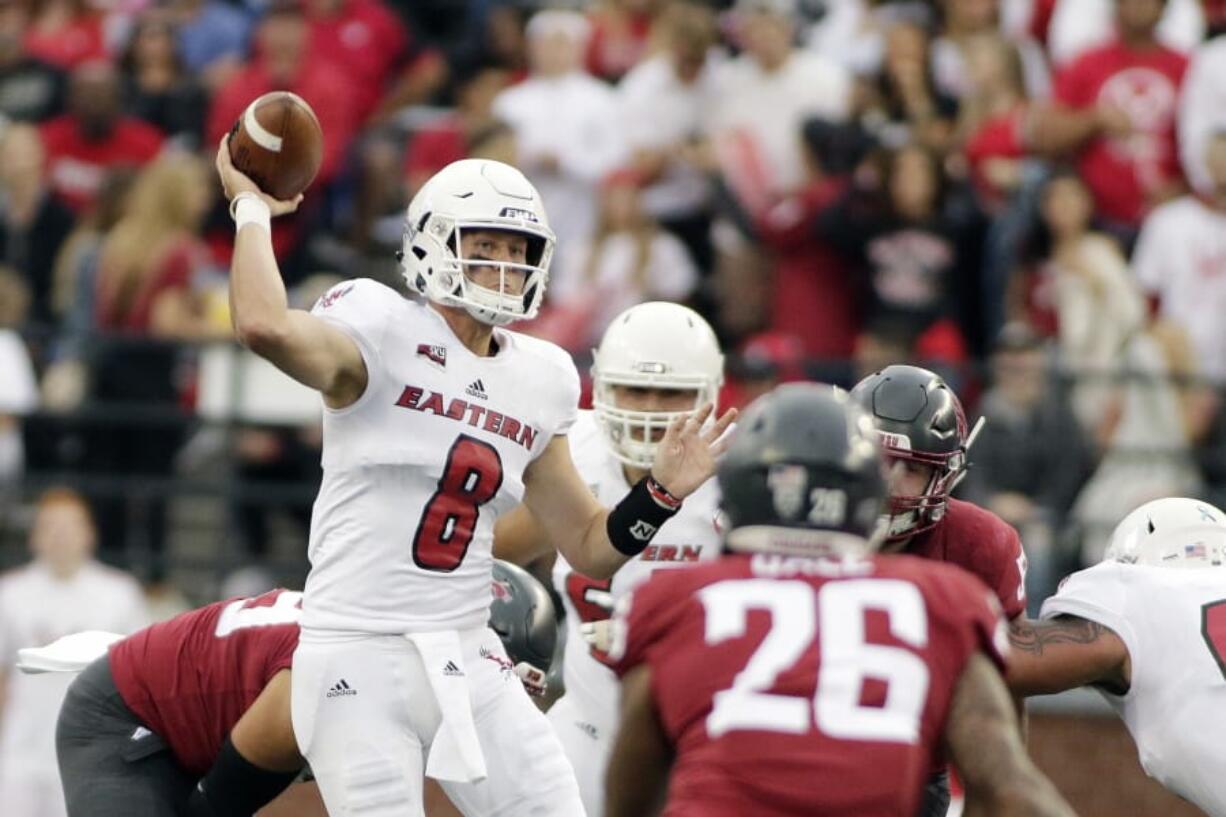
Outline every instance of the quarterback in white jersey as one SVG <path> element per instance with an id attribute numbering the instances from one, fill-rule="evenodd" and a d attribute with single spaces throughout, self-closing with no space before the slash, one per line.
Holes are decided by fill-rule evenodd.
<path id="1" fill-rule="evenodd" d="M 554 240 L 537 192 L 518 170 L 484 159 L 454 162 L 425 183 L 408 207 L 401 260 L 405 282 L 426 304 L 411 303 L 389 288 L 364 279 L 344 282 L 325 294 L 310 313 L 290 309 L 272 250 L 268 219 L 299 204 L 271 199 L 232 166 L 224 138 L 216 162 L 237 226 L 229 289 L 238 340 L 323 396 L 323 481 L 313 512 L 301 635 L 293 666 L 292 717 L 299 748 L 311 763 L 331 817 L 422 814 L 422 774 L 440 781 L 453 802 L 468 816 L 583 815 L 573 772 L 548 724 L 523 691 L 497 635 L 487 627 L 493 529 L 497 517 L 523 501 L 569 561 L 593 576 L 607 576 L 650 544 L 653 535 L 710 476 L 733 412 L 704 427 L 712 406 L 678 418 L 668 430 L 656 467 L 613 510 L 599 505 L 574 469 L 566 436 L 575 418 L 579 387 L 574 365 L 560 348 L 502 329 L 505 324 L 534 317 L 543 297 Z"/>
<path id="2" fill-rule="evenodd" d="M 658 440 L 675 417 L 716 399 L 723 377 L 723 358 L 713 331 L 702 317 L 682 305 L 652 301 L 627 309 L 612 321 L 594 355 L 593 378 L 594 411 L 581 413 L 570 436 L 575 466 L 601 504 L 616 505 L 653 466 Z M 581 573 L 560 556 L 553 566 L 553 582 L 565 605 L 567 634 L 563 665 L 565 692 L 548 713 L 575 771 L 588 817 L 603 815 L 605 769 L 618 719 L 619 685 L 602 652 L 586 640 L 580 627 L 609 619 L 614 603 L 647 579 L 655 570 L 679 567 L 719 556 L 719 536 L 716 526 L 718 487 L 711 479 L 689 498 L 679 513 L 664 525 L 649 547 L 609 578 L 595 579 Z M 518 511 L 499 522 L 495 545 L 499 557 L 525 563 L 548 551 L 548 539 Z"/>
<path id="3" fill-rule="evenodd" d="M 1153 501 L 1130 513 L 1117 527 L 1103 562 L 1067 577 L 1056 594 L 1044 602 L 1040 621 L 1026 622 L 1011 635 L 1012 651 L 1007 681 L 1020 694 L 1048 694 L 1083 685 L 1094 685 L 1122 718 L 1137 744 L 1141 764 L 1150 776 L 1213 817 L 1226 817 L 1226 755 L 1220 741 L 1226 730 L 1226 513 L 1194 499 L 1173 498 Z"/>

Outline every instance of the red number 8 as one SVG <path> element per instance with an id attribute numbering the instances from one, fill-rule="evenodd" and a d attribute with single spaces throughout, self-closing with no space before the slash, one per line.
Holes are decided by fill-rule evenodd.
<path id="1" fill-rule="evenodd" d="M 480 507 L 493 499 L 497 494 L 503 481 L 503 469 L 500 456 L 496 447 L 467 435 L 460 435 L 449 450 L 445 466 L 436 491 L 427 503 L 413 540 L 413 560 L 422 569 L 439 572 L 451 572 L 459 567 L 473 538 L 478 520 Z"/>

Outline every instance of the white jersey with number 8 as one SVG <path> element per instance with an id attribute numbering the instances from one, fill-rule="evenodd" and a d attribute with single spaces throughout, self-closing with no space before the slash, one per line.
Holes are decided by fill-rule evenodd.
<path id="1" fill-rule="evenodd" d="M 1215 817 L 1226 817 L 1226 754 L 1222 751 L 1221 736 L 1226 733 L 1226 568 L 1185 569 L 1105 562 L 1069 576 L 1042 608 L 1043 619 L 1066 614 L 1099 623 L 1117 633 L 1129 651 L 1132 681 L 1127 695 L 1102 694 L 1123 719 L 1137 745 L 1140 762 L 1150 776 Z"/>
<path id="2" fill-rule="evenodd" d="M 524 472 L 556 435 L 567 433 L 578 409 L 579 381 L 573 362 L 563 350 L 547 342 L 496 328 L 497 354 L 478 358 L 457 339 L 439 313 L 369 279 L 358 279 L 338 284 L 320 299 L 312 313 L 344 331 L 357 343 L 368 371 L 368 386 L 357 402 L 341 410 L 324 409 L 323 481 L 313 510 L 309 550 L 312 568 L 305 587 L 303 629 L 387 634 L 484 627 L 488 617 L 493 524 L 497 516 L 522 501 Z"/>

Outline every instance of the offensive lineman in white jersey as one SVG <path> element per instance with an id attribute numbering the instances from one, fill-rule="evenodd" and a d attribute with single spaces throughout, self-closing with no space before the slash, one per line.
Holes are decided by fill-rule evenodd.
<path id="1" fill-rule="evenodd" d="M 1173 498 L 1152 501 L 1131 512 L 1117 527 L 1102 563 L 1067 577 L 1056 594 L 1044 602 L 1040 621 L 1023 621 L 1009 634 L 1013 649 L 1006 679 L 1016 694 L 1048 694 L 1092 684 L 1123 719 L 1137 745 L 1140 760 L 1147 774 L 1213 817 L 1226 817 L 1226 758 L 1221 739 L 1226 732 L 1226 514 L 1211 505 L 1193 499 Z"/>
<path id="2" fill-rule="evenodd" d="M 660 437 L 675 418 L 715 400 L 723 378 L 723 358 L 712 328 L 695 311 L 673 303 L 649 302 L 627 309 L 612 321 L 593 357 L 593 411 L 580 413 L 570 436 L 575 466 L 601 504 L 615 505 L 653 466 Z M 711 479 L 690 496 L 680 512 L 663 526 L 650 547 L 620 568 L 611 579 L 596 580 L 576 570 L 561 556 L 553 567 L 553 582 L 565 605 L 567 634 L 563 666 L 565 694 L 547 713 L 576 772 L 581 796 L 589 817 L 603 815 L 605 770 L 618 719 L 619 685 L 602 652 L 586 643 L 579 627 L 610 618 L 613 604 L 648 578 L 653 571 L 716 558 L 721 544 L 714 520 L 718 509 L 718 488 Z M 526 509 L 518 509 L 499 521 L 494 544 L 498 557 L 526 563 L 550 551 L 549 540 Z"/>
<path id="3" fill-rule="evenodd" d="M 605 510 L 573 469 L 566 436 L 576 414 L 579 378 L 569 357 L 555 346 L 499 328 L 535 315 L 542 299 L 554 240 L 537 192 L 518 170 L 497 162 L 470 159 L 449 165 L 424 185 L 407 209 L 402 261 L 405 280 L 428 304 L 414 303 L 370 279 L 343 282 L 324 295 L 310 313 L 289 309 L 268 232 L 270 215 L 293 211 L 299 201 L 274 201 L 232 166 L 224 139 L 216 162 L 238 229 L 230 281 L 232 315 L 239 340 L 324 397 L 323 481 L 313 512 L 301 637 L 293 665 L 292 714 L 298 745 L 311 764 L 331 817 L 422 815 L 422 774 L 437 779 L 465 815 L 583 815 L 573 772 L 548 724 L 519 685 L 496 634 L 485 626 L 490 600 L 492 530 L 496 516 L 524 502 L 570 561 L 594 576 L 607 576 L 647 546 L 655 532 L 712 473 L 732 411 L 704 429 L 710 406 L 670 425 L 654 468 L 616 508 Z"/>

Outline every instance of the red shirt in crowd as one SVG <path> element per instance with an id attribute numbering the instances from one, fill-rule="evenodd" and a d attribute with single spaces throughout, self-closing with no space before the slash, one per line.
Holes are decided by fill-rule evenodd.
<path id="1" fill-rule="evenodd" d="M 27 55 L 64 70 L 69 71 L 90 60 L 110 58 L 106 47 L 103 15 L 93 13 L 84 13 L 73 18 L 64 25 L 54 30 L 44 30 L 32 25 L 24 33 L 22 45 Z"/>
<path id="2" fill-rule="evenodd" d="M 430 126 L 415 133 L 407 143 L 404 159 L 404 174 L 406 178 L 426 179 L 453 162 L 466 158 L 469 154 L 468 139 L 460 116 L 453 114 Z"/>
<path id="3" fill-rule="evenodd" d="M 812 183 L 795 195 L 768 209 L 759 220 L 759 233 L 764 243 L 774 251 L 774 275 L 770 329 L 800 338 L 805 356 L 816 359 L 845 359 L 852 354 L 859 329 L 859 305 L 848 264 L 838 252 L 819 236 L 814 226 L 818 215 L 839 198 L 846 186 L 842 181 Z"/>
<path id="4" fill-rule="evenodd" d="M 1028 107 L 1025 103 L 1021 103 L 1008 112 L 986 119 L 968 139 L 964 150 L 970 167 L 972 181 L 980 196 L 989 203 L 1004 203 L 1008 192 L 996 188 L 986 174 L 986 164 L 993 159 L 1022 160 L 1027 153 L 1023 140 Z"/>
<path id="5" fill-rule="evenodd" d="M 1179 92 L 1188 61 L 1181 53 L 1160 45 L 1144 50 L 1131 50 L 1118 41 L 1084 53 L 1057 75 L 1055 91 L 1058 101 L 1071 108 L 1086 110 L 1106 104 L 1122 110 L 1130 119 L 1134 132 L 1126 138 L 1097 137 L 1083 148 L 1079 158 L 1080 172 L 1094 195 L 1098 211 L 1111 220 L 1138 227 L 1148 208 L 1148 195 L 1181 177 L 1176 140 L 1176 122 Z"/>
<path id="6" fill-rule="evenodd" d="M 154 158 L 161 151 L 163 136 L 157 128 L 136 118 L 120 117 L 107 137 L 98 141 L 87 140 L 73 115 L 65 114 L 44 123 L 40 130 L 47 156 L 47 170 L 51 188 L 73 211 L 80 213 L 91 206 L 110 169 L 123 166 L 141 166 Z"/>
<path id="7" fill-rule="evenodd" d="M 218 90 L 210 108 L 206 129 L 206 144 L 216 145 L 229 130 L 251 101 L 264 94 L 276 90 L 289 90 L 306 100 L 314 111 L 320 123 L 324 138 L 323 160 L 315 185 L 327 183 L 340 169 L 347 149 L 358 127 L 353 96 L 349 83 L 331 60 L 308 58 L 303 61 L 297 76 L 289 83 L 278 82 L 269 73 L 263 63 L 256 60 L 243 69 Z"/>
<path id="8" fill-rule="evenodd" d="M 405 53 L 409 42 L 408 34 L 400 18 L 379 0 L 344 0 L 336 15 L 309 14 L 311 33 L 310 54 L 328 54 L 331 62 L 345 76 L 356 122 L 362 122 L 376 109 L 391 74 Z"/>
<path id="9" fill-rule="evenodd" d="M 641 664 L 650 666 L 652 691 L 663 728 L 676 753 L 664 817 L 794 817 L 817 814 L 827 817 L 914 817 L 930 769 L 936 764 L 954 689 L 969 658 L 981 651 L 1000 666 L 1003 623 L 990 592 L 974 577 L 954 567 L 900 555 L 839 562 L 756 555 L 728 557 L 684 570 L 660 571 L 633 593 L 624 620 L 624 647 L 614 664 L 620 677 Z M 758 682 L 743 683 L 751 659 L 759 669 Z"/>
<path id="10" fill-rule="evenodd" d="M 115 301 L 115 294 L 100 285 L 96 307 L 96 321 L 99 328 L 146 334 L 151 327 L 153 309 L 160 296 L 168 292 L 190 290 L 193 277 L 197 270 L 212 263 L 209 249 L 202 241 L 190 236 L 185 236 L 166 248 L 150 273 L 141 282 L 130 304 L 123 310 Z M 100 282 L 106 282 L 106 272 L 104 268 L 100 273 Z"/>
<path id="11" fill-rule="evenodd" d="M 290 667 L 299 636 L 300 594 L 277 589 L 255 598 L 222 601 L 181 615 L 138 632 L 113 646 L 108 657 L 115 684 L 126 705 L 147 727 L 166 742 L 179 765 L 190 774 L 203 775 L 211 767 L 227 735 L 275 674 Z"/>
<path id="12" fill-rule="evenodd" d="M 972 503 L 950 498 L 945 516 L 936 526 L 915 536 L 907 543 L 904 552 L 915 556 L 954 564 L 975 575 L 994 591 L 1007 618 L 1011 620 L 1026 611 L 1026 599 L 1024 581 L 1025 559 L 1017 531 L 995 514 Z"/>

